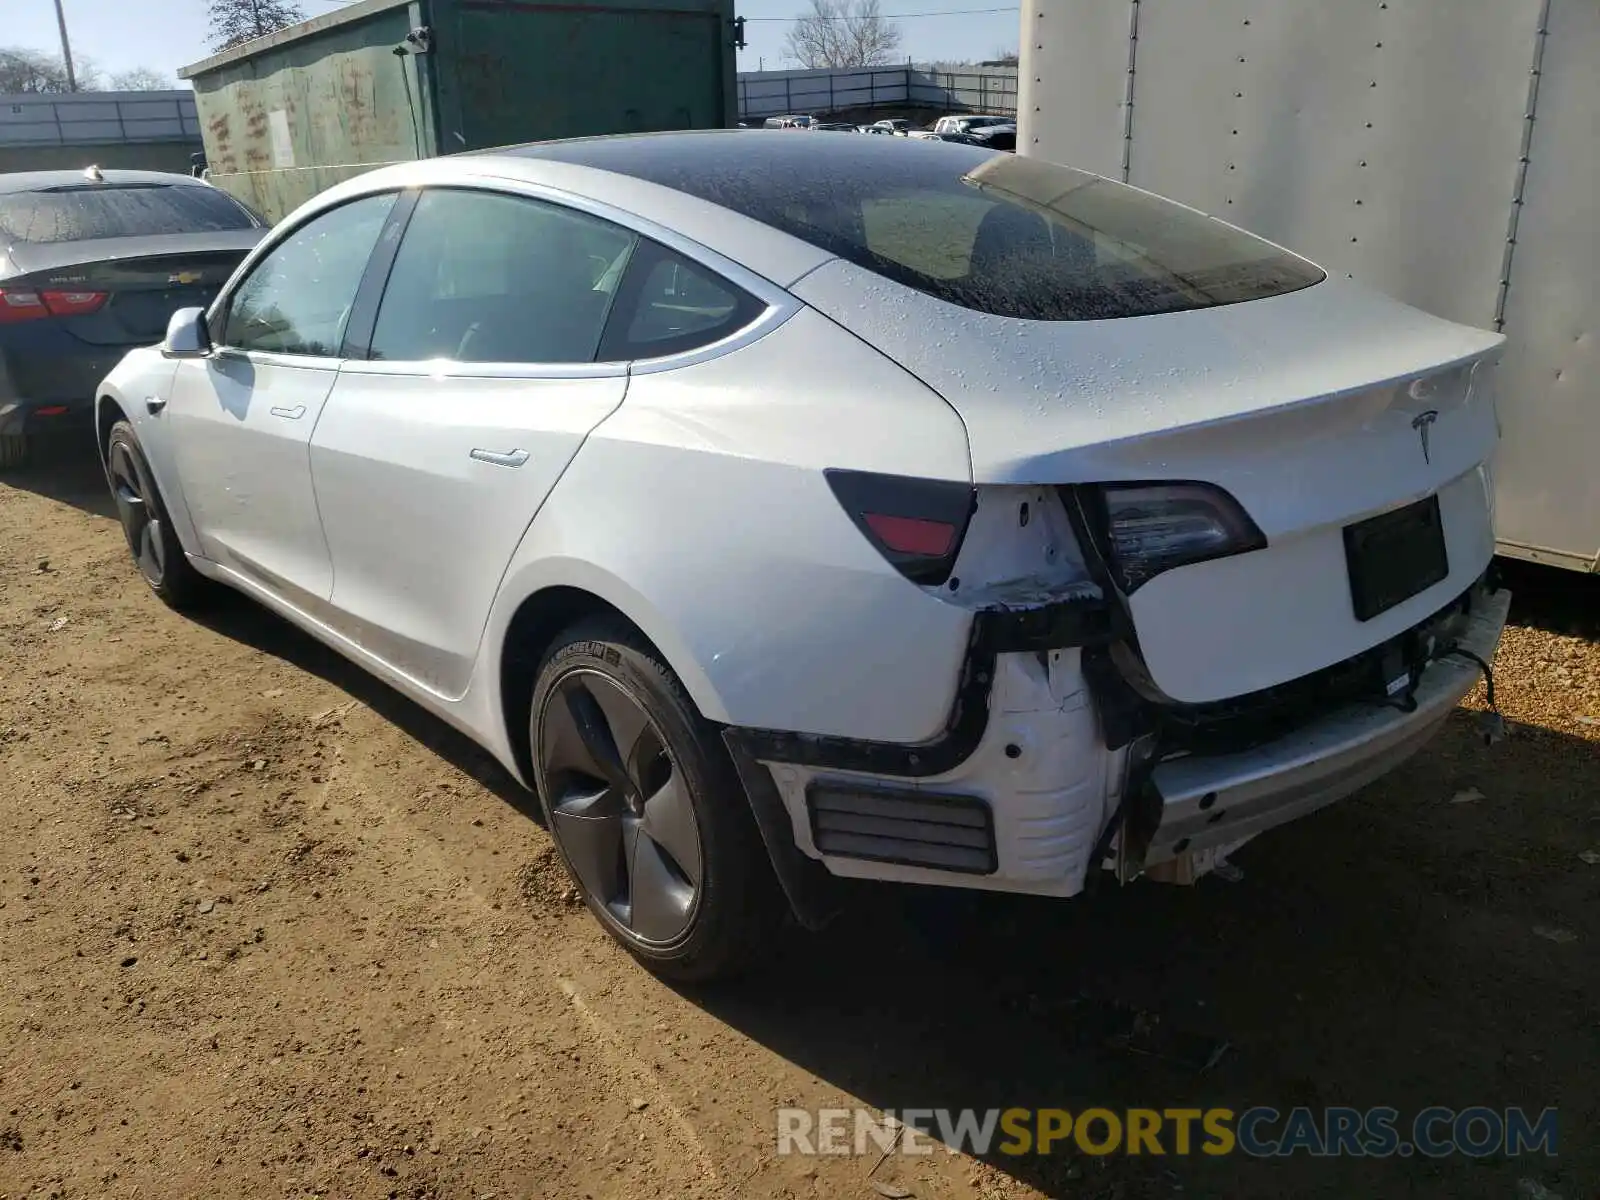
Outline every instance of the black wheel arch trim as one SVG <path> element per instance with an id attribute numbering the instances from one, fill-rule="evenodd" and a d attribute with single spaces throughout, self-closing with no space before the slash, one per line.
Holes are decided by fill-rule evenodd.
<path id="1" fill-rule="evenodd" d="M 798 923 L 809 931 L 821 930 L 839 912 L 841 898 L 839 882 L 821 862 L 804 854 L 797 845 L 790 816 L 769 769 L 755 758 L 737 736 L 741 731 L 725 727 L 723 737 L 754 816 L 761 838 L 780 886 Z"/>

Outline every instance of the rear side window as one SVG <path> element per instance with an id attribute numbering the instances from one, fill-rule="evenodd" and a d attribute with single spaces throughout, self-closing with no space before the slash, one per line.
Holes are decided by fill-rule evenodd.
<path id="1" fill-rule="evenodd" d="M 765 309 L 763 303 L 706 268 L 654 242 L 642 241 L 631 265 L 601 343 L 599 357 L 606 361 L 647 359 L 688 352 L 726 338 L 754 320 Z"/>
<path id="2" fill-rule="evenodd" d="M 246 208 L 222 191 L 205 185 L 96 185 L 0 195 L 0 230 L 9 240 L 40 244 L 109 238 L 252 229 L 260 225 Z"/>
<path id="3" fill-rule="evenodd" d="M 378 310 L 370 357 L 391 360 L 445 359 L 463 362 L 591 363 L 637 239 L 630 231 L 591 215 L 533 199 L 488 191 L 433 189 L 422 193 L 406 229 Z"/>

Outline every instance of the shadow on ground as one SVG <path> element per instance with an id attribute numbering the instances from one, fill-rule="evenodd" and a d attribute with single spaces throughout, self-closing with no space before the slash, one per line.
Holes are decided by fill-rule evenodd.
<path id="1" fill-rule="evenodd" d="M 1143 883 L 1067 902 L 864 885 L 853 892 L 845 915 L 822 935 L 793 934 L 773 970 L 732 989 L 694 996 L 708 1011 L 828 1083 L 876 1108 L 1107 1108 L 1396 1107 L 1405 1125 L 1426 1106 L 1560 1109 L 1561 1157 L 1332 1159 L 1177 1156 L 1169 1132 L 1165 1158 L 1088 1157 L 1060 1147 L 1049 1157 L 986 1156 L 996 1167 L 1052 1196 L 1227 1198 L 1393 1196 L 1522 1197 L 1527 1179 L 1569 1200 L 1595 1194 L 1600 1175 L 1600 1097 L 1591 1086 L 1600 1058 L 1592 998 L 1600 993 L 1600 870 L 1577 856 L 1600 843 L 1600 745 L 1529 726 L 1489 750 L 1460 713 L 1420 757 L 1358 797 L 1255 841 L 1237 856 L 1245 879 L 1181 889 Z M 226 599 L 202 619 L 211 628 L 331 681 L 532 818 L 536 803 L 477 745 L 286 623 L 245 601 Z M 1451 802 L 1475 788 L 1483 799 Z"/>
<path id="2" fill-rule="evenodd" d="M 0 473 L 0 484 L 35 494 L 97 516 L 116 520 L 116 511 L 104 473 L 95 449 L 92 433 L 80 430 L 71 435 L 64 433 L 35 439 L 28 462 L 24 467 Z"/>
<path id="3" fill-rule="evenodd" d="M 1426 1106 L 1559 1109 L 1561 1157 L 1334 1159 L 1176 1156 L 1170 1131 L 1164 1158 L 1074 1157 L 1069 1141 L 1050 1158 L 987 1156 L 993 1164 L 1053 1196 L 1229 1198 L 1541 1195 L 1524 1178 L 1569 1199 L 1598 1194 L 1595 994 L 1600 994 L 1600 965 L 1591 949 L 1600 935 L 1600 870 L 1577 856 L 1600 843 L 1600 745 L 1525 726 L 1490 751 L 1460 713 L 1436 743 L 1389 778 L 1342 804 L 1257 840 L 1238 855 L 1243 881 L 1206 880 L 1190 890 L 1143 883 L 1068 902 L 884 889 L 857 898 L 848 916 L 822 935 L 797 942 L 773 976 L 701 1001 L 717 1015 L 815 1075 L 877 1108 L 1151 1108 L 1391 1106 L 1401 1111 L 1400 1132 Z M 1475 787 L 1483 799 L 1451 802 Z"/>
<path id="4" fill-rule="evenodd" d="M 1533 626 L 1554 633 L 1600 640 L 1600 575 L 1584 574 L 1548 566 L 1502 559 L 1500 564 L 1505 584 L 1513 591 L 1513 603 L 1510 618 L 1513 623 Z"/>
<path id="5" fill-rule="evenodd" d="M 277 658 L 329 682 L 382 717 L 425 748 L 478 780 L 505 802 L 539 820 L 537 800 L 508 773 L 494 757 L 456 729 L 436 717 L 393 688 L 280 617 L 240 595 L 220 588 L 204 608 L 192 614 L 192 619 L 215 632 Z"/>

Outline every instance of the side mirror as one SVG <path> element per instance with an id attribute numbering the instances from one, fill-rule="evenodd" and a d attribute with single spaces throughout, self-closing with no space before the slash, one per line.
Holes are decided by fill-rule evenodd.
<path id="1" fill-rule="evenodd" d="M 207 328 L 204 308 L 191 307 L 179 310 L 171 316 L 162 348 L 165 356 L 175 358 L 199 358 L 210 354 L 212 345 Z"/>

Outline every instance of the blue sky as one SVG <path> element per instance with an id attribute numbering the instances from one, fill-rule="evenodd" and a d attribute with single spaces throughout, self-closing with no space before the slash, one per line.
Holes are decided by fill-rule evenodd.
<path id="1" fill-rule="evenodd" d="M 107 74 L 142 66 L 169 73 L 206 55 L 206 0 L 64 0 L 74 54 L 87 56 Z M 1015 11 L 920 18 L 901 21 L 903 52 L 919 61 L 982 59 L 1000 50 L 1017 48 L 1020 16 Z M 792 17 L 806 7 L 806 0 L 736 0 L 737 13 L 752 19 L 746 28 L 749 48 L 739 54 L 739 70 L 757 70 L 764 58 L 767 70 L 786 65 L 783 60 L 785 24 L 756 18 Z M 0 27 L 0 45 L 56 51 L 59 45 L 53 0 L 2 0 L 7 15 Z M 880 0 L 885 14 L 990 8 L 1004 4 L 1006 0 Z M 343 6 L 331 0 L 300 0 L 307 15 L 317 15 Z"/>

